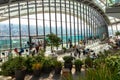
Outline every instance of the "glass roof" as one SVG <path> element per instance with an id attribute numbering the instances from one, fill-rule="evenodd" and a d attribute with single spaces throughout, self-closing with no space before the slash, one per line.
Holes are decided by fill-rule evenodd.
<path id="1" fill-rule="evenodd" d="M 101 9 L 102 7 L 102 9 L 105 13 L 105 9 L 108 5 L 106 4 L 112 5 L 116 3 L 116 0 L 93 0 Z M 108 16 L 109 19 L 111 23 L 113 23 L 120 22 L 120 19 Z M 106 15 L 107 15 L 107 14 L 106 13 Z"/>

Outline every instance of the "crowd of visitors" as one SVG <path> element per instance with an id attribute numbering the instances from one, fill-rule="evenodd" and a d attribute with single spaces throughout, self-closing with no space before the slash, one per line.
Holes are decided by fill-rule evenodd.
<path id="1" fill-rule="evenodd" d="M 94 52 L 95 51 L 89 48 L 86 48 L 86 41 L 84 40 L 80 40 L 78 45 L 74 45 L 74 47 L 71 40 L 68 40 L 68 48 L 73 48 L 74 50 L 71 55 L 75 57 L 81 58 L 81 55 L 85 56 L 89 56 L 94 59 L 95 58 L 97 57 L 96 53 Z M 33 41 L 32 43 L 28 42 L 27 43 L 24 48 L 19 49 L 17 48 L 14 49 L 14 53 L 17 55 L 24 55 L 28 56 L 29 55 L 33 56 L 38 53 L 39 50 L 42 49 L 43 49 L 44 43 L 45 42 L 39 41 L 34 43 Z M 114 38 L 109 38 L 108 43 L 110 44 L 114 44 L 116 46 L 120 47 L 120 39 L 116 37 Z"/>
<path id="2" fill-rule="evenodd" d="M 97 54 L 94 52 L 95 51 L 89 48 L 86 48 L 86 42 L 83 40 L 84 41 L 80 40 L 78 45 L 73 46 L 74 50 L 72 54 L 71 52 L 71 55 L 78 58 L 81 58 L 81 55 L 85 56 L 84 57 L 88 56 L 92 58 L 92 59 L 97 58 Z"/>

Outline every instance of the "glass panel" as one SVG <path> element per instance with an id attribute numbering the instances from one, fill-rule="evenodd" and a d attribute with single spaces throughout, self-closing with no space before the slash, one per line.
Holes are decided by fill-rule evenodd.
<path id="1" fill-rule="evenodd" d="M 22 42 L 22 47 L 25 48 L 29 47 L 27 44 L 28 40 L 29 42 L 29 37 L 23 37 L 21 38 Z"/>
<path id="2" fill-rule="evenodd" d="M 56 28 L 55 21 L 51 21 L 51 23 L 52 33 L 56 34 Z"/>
<path id="3" fill-rule="evenodd" d="M 6 21 L 0 22 L 0 36 L 10 36 L 9 33 L 9 21 L 8 20 Z"/>
<path id="4" fill-rule="evenodd" d="M 38 20 L 38 35 L 43 35 L 43 20 Z"/>
<path id="5" fill-rule="evenodd" d="M 36 22 L 35 13 L 29 16 L 30 22 L 30 34 L 31 36 L 35 36 L 36 34 Z M 32 4 L 31 7 L 32 5 L 32 9 L 28 11 L 33 12 L 35 12 L 35 5 Z M 31 2 L 29 3 L 35 3 L 33 2 L 35 1 Z M 30 6 L 29 5 L 29 7 L 30 7 Z"/>
<path id="6" fill-rule="evenodd" d="M 11 19 L 11 26 L 10 24 L 11 28 L 11 35 L 14 36 L 19 36 L 19 19 L 18 18 L 15 18 Z"/>
<path id="7" fill-rule="evenodd" d="M 0 50 L 3 50 L 10 49 L 10 38 L 8 37 L 1 37 L 0 35 Z"/>
<path id="8" fill-rule="evenodd" d="M 63 34 L 62 32 L 63 36 L 63 43 L 66 43 L 66 28 L 65 24 L 67 23 L 63 22 L 62 23 L 62 28 Z"/>
<path id="9" fill-rule="evenodd" d="M 48 34 L 50 34 L 50 21 L 46 21 L 45 19 L 45 32 L 46 36 Z"/>
<path id="10" fill-rule="evenodd" d="M 21 36 L 28 36 L 28 17 L 26 16 L 21 16 L 21 34 L 22 32 Z M 27 8 L 26 10 L 27 6 L 25 4 L 27 3 L 21 3 L 23 4 L 19 4 L 23 6 L 20 6 L 21 10 L 20 12 L 22 13 L 23 12 L 27 14 Z M 22 9 L 25 8 L 25 10 Z"/>
<path id="11" fill-rule="evenodd" d="M 20 48 L 20 39 L 19 38 L 21 37 L 17 36 L 16 37 L 12 37 L 12 46 L 13 50 L 15 48 Z"/>

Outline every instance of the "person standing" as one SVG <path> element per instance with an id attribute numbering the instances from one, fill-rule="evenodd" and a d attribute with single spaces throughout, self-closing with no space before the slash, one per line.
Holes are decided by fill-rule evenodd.
<path id="1" fill-rule="evenodd" d="M 76 51 L 78 55 L 79 58 L 81 53 L 80 50 L 80 46 L 78 45 L 77 44 Z"/>
<path id="2" fill-rule="evenodd" d="M 86 41 L 84 40 L 83 39 L 83 44 L 86 45 Z"/>
<path id="3" fill-rule="evenodd" d="M 69 48 L 72 48 L 72 42 L 69 38 L 68 43 L 69 41 Z"/>

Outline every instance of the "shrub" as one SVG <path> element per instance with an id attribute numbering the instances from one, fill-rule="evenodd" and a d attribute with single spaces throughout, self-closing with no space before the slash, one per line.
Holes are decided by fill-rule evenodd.
<path id="1" fill-rule="evenodd" d="M 74 64 L 77 66 L 82 66 L 83 64 L 83 62 L 79 59 L 78 59 L 74 61 Z"/>
<path id="2" fill-rule="evenodd" d="M 2 72 L 1 70 L 2 75 L 9 76 L 15 75 L 14 74 L 14 69 L 11 64 L 11 63 L 13 60 L 14 59 L 9 59 L 9 60 L 3 63 L 1 67 Z"/>
<path id="3" fill-rule="evenodd" d="M 35 63 L 32 65 L 32 69 L 35 70 L 41 70 L 42 68 L 42 63 Z"/>
<path id="4" fill-rule="evenodd" d="M 21 70 L 25 69 L 26 65 L 25 67 L 25 58 L 23 57 L 17 57 L 13 58 L 13 61 L 11 63 L 14 69 L 17 70 Z"/>
<path id="5" fill-rule="evenodd" d="M 82 67 L 83 63 L 80 59 L 78 59 L 74 61 L 75 66 L 75 70 L 79 72 L 80 72 Z"/>
<path id="6" fill-rule="evenodd" d="M 75 58 L 71 56 L 64 56 L 63 59 L 65 62 L 66 63 L 73 62 L 71 61 Z"/>
<path id="7" fill-rule="evenodd" d="M 27 66 L 26 71 L 26 72 L 30 74 L 31 73 L 33 72 L 32 67 L 33 61 L 34 63 L 34 58 L 32 57 L 27 57 L 25 63 L 26 68 Z"/>
<path id="8" fill-rule="evenodd" d="M 97 69 L 89 68 L 86 73 L 87 75 L 86 74 L 86 79 L 84 80 L 114 80 L 111 73 L 109 68 L 104 64 L 101 64 L 100 68 Z"/>
<path id="9" fill-rule="evenodd" d="M 111 72 L 111 75 L 112 73 L 115 80 L 120 80 L 120 76 L 119 78 L 120 74 L 120 56 L 110 56 L 105 59 L 105 64 L 106 62 L 107 68 L 108 66 Z"/>
<path id="10" fill-rule="evenodd" d="M 1 67 L 2 73 L 2 74 L 8 76 L 6 75 L 11 75 L 11 76 L 15 74 L 15 70 L 19 70 L 17 69 L 21 70 L 26 69 L 25 63 L 25 59 L 22 57 L 17 57 L 10 59 L 4 63 L 3 63 Z"/>
<path id="11" fill-rule="evenodd" d="M 85 67 L 88 68 L 92 68 L 93 66 L 93 61 L 88 55 L 85 60 Z"/>
<path id="12" fill-rule="evenodd" d="M 42 67 L 43 71 L 43 72 L 48 73 L 54 68 L 54 60 L 48 57 L 46 57 L 43 61 L 43 69 Z"/>
<path id="13" fill-rule="evenodd" d="M 55 62 L 54 60 L 54 64 L 55 68 L 59 68 L 58 67 L 62 68 L 62 62 L 56 60 Z"/>

